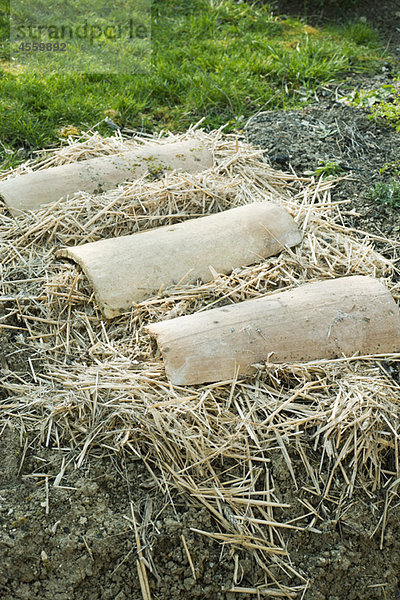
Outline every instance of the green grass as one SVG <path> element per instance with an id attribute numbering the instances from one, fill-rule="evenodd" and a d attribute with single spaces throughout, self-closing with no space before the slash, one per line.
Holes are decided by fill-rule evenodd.
<path id="1" fill-rule="evenodd" d="M 205 116 L 203 126 L 209 129 L 227 124 L 227 130 L 241 127 L 249 115 L 263 108 L 287 108 L 301 104 L 300 100 L 311 96 L 318 86 L 342 79 L 346 74 L 361 71 L 373 71 L 382 63 L 383 53 L 375 32 L 364 23 L 354 23 L 317 30 L 298 20 L 273 17 L 269 7 L 231 0 L 152 0 L 152 66 L 148 74 L 80 74 L 47 71 L 43 68 L 34 71 L 3 60 L 0 76 L 0 159 L 4 166 L 18 162 L 24 157 L 22 149 L 35 149 L 56 144 L 61 127 L 72 125 L 86 129 L 103 120 L 109 110 L 116 120 L 128 127 L 150 131 L 165 128 L 173 131 L 182 130 Z M 3 19 L 2 32 L 3 41 L 7 38 L 7 19 Z M 6 44 L 2 44 L 2 58 L 6 58 Z M 99 129 L 103 133 L 110 131 L 102 124 Z"/>

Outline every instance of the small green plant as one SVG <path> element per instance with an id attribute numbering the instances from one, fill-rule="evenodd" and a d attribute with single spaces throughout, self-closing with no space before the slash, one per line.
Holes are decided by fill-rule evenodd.
<path id="1" fill-rule="evenodd" d="M 389 163 L 385 163 L 381 169 L 379 169 L 379 174 L 383 174 L 385 173 L 390 175 L 397 176 L 400 180 L 400 161 L 394 161 Z"/>
<path id="2" fill-rule="evenodd" d="M 378 103 L 371 107 L 371 119 L 372 119 L 378 122 L 383 122 L 389 125 L 395 129 L 400 132 L 400 94 L 398 93 L 389 101 L 382 101 Z"/>
<path id="3" fill-rule="evenodd" d="M 390 125 L 400 132 L 400 94 L 396 85 L 388 84 L 372 90 L 353 90 L 350 94 L 340 98 L 340 102 L 354 106 L 370 109 L 371 113 L 368 118 L 378 123 Z"/>
<path id="4" fill-rule="evenodd" d="M 318 160 L 318 166 L 315 171 L 316 176 L 328 177 L 330 176 L 332 177 L 339 176 L 343 172 L 343 168 L 340 162 L 334 161 L 328 161 Z"/>
<path id="5" fill-rule="evenodd" d="M 397 208 L 400 207 L 400 182 L 397 178 L 393 178 L 386 182 L 380 182 L 376 183 L 374 187 L 370 191 L 370 198 L 373 200 L 385 205 L 387 205 L 393 208 Z"/>
<path id="6" fill-rule="evenodd" d="M 371 108 L 375 105 L 384 103 L 390 100 L 394 96 L 395 90 L 394 86 L 389 84 L 390 85 L 384 85 L 377 89 L 368 90 L 368 91 L 361 89 L 360 90 L 356 89 L 352 90 L 350 94 L 344 96 L 339 99 L 340 102 L 352 106 L 367 108 Z"/>

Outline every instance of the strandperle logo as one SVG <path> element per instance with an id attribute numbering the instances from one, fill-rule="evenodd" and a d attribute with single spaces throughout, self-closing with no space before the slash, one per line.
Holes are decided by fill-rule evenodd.
<path id="1" fill-rule="evenodd" d="M 40 72 L 59 72 L 140 74 L 149 72 L 151 65 L 151 0 L 61 0 L 10 0 L 10 61 Z"/>
<path id="2" fill-rule="evenodd" d="M 81 24 L 75 26 L 67 24 L 20 24 L 15 27 L 14 33 L 16 40 L 53 40 L 57 41 L 84 40 L 88 41 L 92 44 L 98 41 L 123 39 L 127 40 L 146 39 L 150 34 L 148 30 L 143 24 L 138 24 L 131 17 L 127 22 L 109 25 L 109 24 L 88 23 L 87 21 Z"/>

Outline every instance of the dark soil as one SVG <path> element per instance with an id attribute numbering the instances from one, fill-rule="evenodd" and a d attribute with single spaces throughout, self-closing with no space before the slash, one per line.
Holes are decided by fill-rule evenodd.
<path id="1" fill-rule="evenodd" d="M 58 487 L 54 487 L 54 478 L 62 471 L 62 453 L 42 446 L 37 439 L 28 440 L 15 429 L 7 428 L 1 433 L 0 448 L 3 458 L 0 470 L 0 551 L 2 560 L 0 570 L 0 599 L 8 600 L 142 600 L 136 564 L 138 554 L 132 523 L 132 509 L 140 526 L 143 551 L 152 572 L 149 576 L 152 598 L 156 600 L 198 599 L 205 600 L 245 600 L 249 596 L 226 591 L 236 582 L 231 551 L 195 532 L 191 528 L 213 531 L 216 526 L 209 512 L 191 505 L 187 496 L 164 494 L 144 464 L 130 455 L 113 459 L 92 455 L 81 469 L 68 468 Z M 386 496 L 383 491 L 372 496 L 359 491 L 342 506 L 332 497 L 332 507 L 325 506 L 326 519 L 317 521 L 318 534 L 304 531 L 287 535 L 288 548 L 294 568 L 310 582 L 303 598 L 309 600 L 397 600 L 400 596 L 399 562 L 400 558 L 400 507 L 395 505 L 389 510 L 382 539 L 382 515 Z M 299 502 L 310 497 L 305 488 L 295 491 L 285 462 L 279 450 L 271 455 L 271 470 L 277 495 L 293 507 L 285 512 L 285 517 L 294 519 L 304 512 Z M 262 573 L 250 555 L 237 551 L 240 567 L 239 586 L 250 587 L 262 579 Z M 298 482 L 303 480 L 302 463 L 293 456 L 292 461 Z M 195 579 L 181 538 L 184 538 L 194 565 Z M 313 508 L 318 509 L 318 497 Z"/>
<path id="2" fill-rule="evenodd" d="M 225 599 L 230 597 L 222 591 L 233 584 L 232 558 L 208 538 L 193 532 L 191 528 L 212 531 L 210 512 L 189 506 L 186 498 L 176 495 L 172 497 L 163 494 L 142 462 L 131 457 L 120 457 L 114 461 L 93 455 L 83 469 L 69 468 L 59 487 L 54 487 L 54 479 L 62 468 L 62 453 L 41 446 L 38 440 L 21 439 L 18 430 L 6 428 L 0 438 L 0 450 L 3 458 L 0 467 L 0 599 L 6 600 L 140 600 L 142 596 L 137 573 L 137 549 L 132 522 L 132 507 L 141 530 L 143 552 L 153 573 L 149 578 L 153 598 L 164 599 L 175 598 Z M 257 578 L 252 559 L 242 556 L 243 579 L 250 583 Z M 183 535 L 195 567 L 195 581 L 183 544 Z"/>
<path id="3" fill-rule="evenodd" d="M 346 224 L 379 235 L 390 237 L 399 237 L 399 209 L 377 202 L 370 194 L 377 182 L 388 182 L 393 176 L 390 170 L 381 173 L 383 166 L 394 164 L 400 165 L 400 135 L 392 127 L 377 124 L 370 120 L 370 111 L 340 103 L 335 98 L 337 90 L 323 90 L 318 103 L 307 106 L 301 110 L 276 112 L 272 111 L 264 112 L 251 119 L 246 130 L 250 142 L 266 150 L 266 156 L 273 167 L 287 169 L 291 168 L 299 175 L 308 175 L 316 170 L 320 163 L 334 163 L 339 169 L 338 175 L 345 178 L 338 183 L 332 193 L 332 200 L 348 200 L 348 204 L 344 204 L 342 213 L 346 220 Z M 372 87 L 378 87 L 387 83 L 387 77 L 383 76 L 367 82 Z"/>
<path id="4" fill-rule="evenodd" d="M 255 597 L 226 592 L 234 583 L 234 565 L 228 550 L 191 529 L 213 530 L 210 513 L 193 505 L 184 495 L 165 496 L 162 483 L 155 480 L 146 465 L 128 455 L 112 459 L 93 455 L 83 469 L 68 468 L 58 487 L 54 487 L 54 478 L 62 471 L 63 453 L 45 447 L 40 439 L 31 439 L 11 424 L 0 435 L 0 599 L 6 600 L 140 600 L 142 596 L 136 567 L 137 549 L 132 523 L 132 507 L 145 535 L 144 555 L 151 568 L 150 585 L 153 599 L 162 600 L 192 599 L 229 600 Z M 370 200 L 370 191 L 376 182 L 391 177 L 379 172 L 386 163 L 400 162 L 400 135 L 390 128 L 371 122 L 367 111 L 338 103 L 336 88 L 325 88 L 314 103 L 301 110 L 262 113 L 252 119 L 246 130 L 249 140 L 266 150 L 266 156 L 273 166 L 285 170 L 292 168 L 299 175 L 316 170 L 320 160 L 339 164 L 346 178 L 339 182 L 332 194 L 333 200 L 348 200 L 342 211 L 346 224 L 380 235 L 400 238 L 398 210 Z M 324 521 L 316 524 L 321 533 L 297 533 L 288 537 L 288 548 L 295 568 L 310 582 L 303 600 L 395 600 L 400 598 L 400 508 L 395 506 L 388 511 L 385 532 L 381 540 L 382 511 L 386 496 L 383 491 L 371 497 L 360 492 L 344 506 L 333 504 Z M 400 45 L 399 18 L 394 15 L 400 8 L 397 1 L 361 3 L 357 12 L 380 25 L 384 34 L 390 33 L 390 48 L 394 54 Z M 17 333 L 6 329 L 0 336 L 0 373 L 9 367 L 27 378 L 26 358 L 21 351 Z M 272 459 L 273 476 L 280 496 L 297 507 L 303 491 L 294 492 L 283 458 L 279 455 Z M 261 574 L 251 556 L 240 554 L 240 587 L 253 587 Z M 356 86 L 373 88 L 392 81 L 390 64 L 381 75 L 369 80 L 359 78 L 345 83 L 341 91 Z M 195 568 L 195 579 L 183 544 L 184 537 Z M 294 4 L 282 3 L 281 10 L 296 11 Z M 318 13 L 315 18 L 327 18 Z"/>

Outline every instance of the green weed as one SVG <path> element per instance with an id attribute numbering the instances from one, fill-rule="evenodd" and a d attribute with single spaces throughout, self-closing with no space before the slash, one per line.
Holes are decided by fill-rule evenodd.
<path id="1" fill-rule="evenodd" d="M 389 125 L 395 129 L 400 132 L 400 94 L 398 93 L 389 101 L 382 101 L 378 103 L 371 107 L 371 118 L 376 121 L 380 123 L 384 123 Z"/>
<path id="2" fill-rule="evenodd" d="M 339 99 L 340 102 L 354 106 L 371 109 L 375 105 L 385 103 L 394 97 L 395 91 L 395 87 L 390 84 L 381 86 L 380 88 L 370 90 L 356 89 L 352 90 L 349 94 L 344 96 Z"/>
<path id="3" fill-rule="evenodd" d="M 393 161 L 395 162 L 385 163 L 383 166 L 379 171 L 380 175 L 385 173 L 396 176 L 400 179 L 400 161 Z"/>
<path id="4" fill-rule="evenodd" d="M 387 205 L 393 208 L 397 208 L 400 207 L 400 183 L 398 179 L 393 178 L 387 182 L 380 182 L 376 183 L 374 187 L 370 191 L 369 197 L 373 200 L 382 204 Z"/>
<path id="5" fill-rule="evenodd" d="M 340 162 L 334 161 L 325 161 L 319 160 L 319 164 L 315 171 L 316 176 L 330 177 L 328 176 L 334 177 L 338 176 L 343 173 L 343 168 Z"/>
<path id="6" fill-rule="evenodd" d="M 371 90 L 353 90 L 349 95 L 341 97 L 340 101 L 348 104 L 352 106 L 357 106 L 370 109 L 370 114 L 369 118 L 380 124 L 385 124 L 395 128 L 398 131 L 400 131 L 400 94 L 395 82 L 394 84 L 383 85 L 379 88 Z"/>

